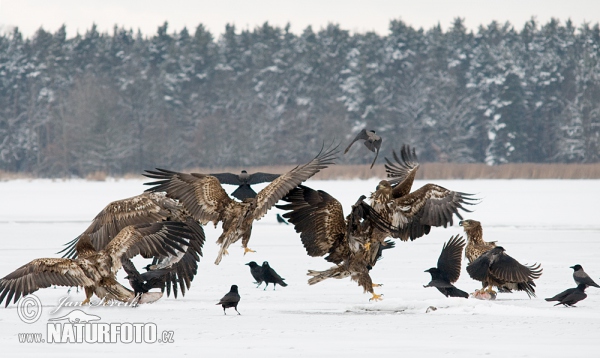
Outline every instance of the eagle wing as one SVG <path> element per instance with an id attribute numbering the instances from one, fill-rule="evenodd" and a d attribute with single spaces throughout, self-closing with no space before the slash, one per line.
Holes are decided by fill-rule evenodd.
<path id="1" fill-rule="evenodd" d="M 288 192 L 288 194 L 282 199 L 290 204 L 277 205 L 278 209 L 291 210 L 283 215 L 290 222 L 294 225 L 295 230 L 299 233 L 303 244 L 309 256 L 322 256 L 332 251 L 333 246 L 344 246 L 340 242 L 345 240 L 346 227 L 346 223 L 344 219 L 342 206 L 337 200 L 324 191 L 316 191 L 308 187 L 302 185 Z"/>
<path id="2" fill-rule="evenodd" d="M 414 147 L 412 149 L 407 145 L 403 145 L 401 149 L 400 158 L 394 150 L 393 153 L 393 157 L 396 163 L 391 162 L 388 158 L 384 158 L 387 163 L 385 166 L 387 174 L 388 180 L 393 187 L 393 195 L 395 199 L 409 194 L 412 189 L 412 185 L 418 169 L 420 165 L 417 160 L 417 158 Z"/>
<path id="3" fill-rule="evenodd" d="M 168 219 L 172 212 L 176 210 L 178 204 L 173 200 L 168 198 L 162 193 L 143 193 L 143 194 L 128 198 L 111 202 L 95 217 L 89 227 L 79 236 L 73 240 L 67 243 L 65 248 L 58 253 L 66 252 L 63 257 L 76 258 L 77 254 L 75 247 L 82 235 L 88 235 L 92 243 L 96 250 L 101 250 L 126 226 L 144 223 L 160 222 Z"/>
<path id="4" fill-rule="evenodd" d="M 177 256 L 177 251 L 182 252 L 186 251 L 180 245 L 187 245 L 189 240 L 195 240 L 196 238 L 185 223 L 164 221 L 159 223 L 131 225 L 123 229 L 100 253 L 104 259 L 110 258 L 110 269 L 114 275 L 121 268 L 123 259 L 129 259 L 139 254 L 146 258 L 157 256 L 165 256 L 172 255 Z"/>
<path id="5" fill-rule="evenodd" d="M 193 217 L 204 225 L 211 221 L 216 224 L 226 213 L 226 209 L 232 201 L 233 201 L 222 187 L 218 179 L 212 176 L 196 173 L 188 174 L 175 172 L 157 168 L 156 171 L 146 171 L 145 176 L 160 180 L 153 182 L 145 183 L 145 185 L 154 185 L 145 191 L 158 192 L 166 192 L 167 197 L 176 199 L 183 205 L 187 212 Z"/>
<path id="6" fill-rule="evenodd" d="M 256 207 L 253 213 L 254 220 L 262 218 L 270 208 L 290 191 L 329 165 L 334 164 L 335 155 L 337 154 L 337 146 L 326 149 L 322 148 L 318 155 L 308 163 L 294 168 L 286 173 L 279 176 L 257 194 L 256 199 Z"/>
<path id="7" fill-rule="evenodd" d="M 450 239 L 447 243 L 445 243 L 437 263 L 437 267 L 445 278 L 447 278 L 450 283 L 453 283 L 457 281 L 460 275 L 462 256 L 462 251 L 465 245 L 465 242 L 462 236 L 456 235 Z"/>
<path id="8" fill-rule="evenodd" d="M 393 208 L 392 217 L 388 219 L 392 225 L 399 229 L 395 232 L 390 233 L 394 237 L 401 238 L 402 240 L 415 239 L 429 233 L 431 226 L 441 226 L 446 227 L 453 224 L 453 216 L 463 219 L 459 211 L 471 212 L 462 205 L 473 205 L 471 201 L 476 199 L 470 198 L 470 194 L 452 191 L 435 184 L 427 184 L 416 191 L 403 197 L 395 199 L 392 204 Z"/>
<path id="9" fill-rule="evenodd" d="M 12 298 L 15 304 L 21 296 L 25 296 L 36 291 L 41 288 L 46 288 L 53 285 L 64 286 L 81 286 L 88 287 L 94 285 L 94 281 L 90 278 L 86 276 L 85 272 L 79 264 L 79 261 L 66 258 L 40 258 L 31 261 L 17 269 L 0 280 L 0 305 L 6 297 L 5 308 L 10 302 Z"/>

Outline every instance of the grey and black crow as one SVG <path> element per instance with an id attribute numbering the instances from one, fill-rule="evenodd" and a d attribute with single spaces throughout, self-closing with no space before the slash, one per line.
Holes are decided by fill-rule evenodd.
<path id="1" fill-rule="evenodd" d="M 262 267 L 258 265 L 255 261 L 251 261 L 251 262 L 244 264 L 249 266 L 250 267 L 250 271 L 252 275 L 255 280 L 256 285 L 257 283 L 257 288 L 262 284 L 264 280 L 262 275 L 263 269 Z"/>
<path id="2" fill-rule="evenodd" d="M 575 288 L 571 288 L 564 291 L 558 294 L 551 298 L 546 298 L 545 301 L 559 301 L 555 306 L 561 304 L 565 306 L 574 306 L 578 302 L 586 298 L 587 294 L 584 292 L 587 287 L 587 284 L 580 284 Z"/>
<path id="3" fill-rule="evenodd" d="M 594 282 L 592 278 L 585 272 L 581 265 L 578 264 L 576 265 L 569 267 L 574 269 L 573 276 L 574 281 L 575 281 L 577 285 L 584 284 L 587 286 L 593 286 L 599 288 L 600 288 L 600 286 Z"/>
<path id="4" fill-rule="evenodd" d="M 280 277 L 274 269 L 270 267 L 268 262 L 264 261 L 262 265 L 262 278 L 263 280 L 266 284 L 264 289 L 265 291 L 269 283 L 273 283 L 274 289 L 275 290 L 277 284 L 282 285 L 280 286 L 286 287 L 288 283 L 285 283 L 283 278 Z"/>
<path id="5" fill-rule="evenodd" d="M 375 134 L 375 131 L 373 130 L 362 129 L 344 151 L 344 154 L 346 154 L 354 143 L 359 140 L 364 140 L 364 144 L 368 149 L 376 154 L 376 155 L 372 163 L 370 168 L 372 168 L 376 160 L 382 143 L 382 139 L 379 135 Z"/>
<path id="6" fill-rule="evenodd" d="M 220 300 L 216 305 L 221 305 L 223 308 L 224 314 L 226 315 L 225 309 L 233 307 L 240 316 L 239 310 L 238 312 L 237 307 L 237 306 L 240 300 L 240 296 L 238 292 L 238 286 L 236 285 L 232 285 L 230 291 L 224 296 Z"/>
<path id="7" fill-rule="evenodd" d="M 425 271 L 430 273 L 432 278 L 430 282 L 423 287 L 435 287 L 443 294 L 447 297 L 461 297 L 468 298 L 468 294 L 465 292 L 455 287 L 452 283 L 456 282 L 460 276 L 462 252 L 465 245 L 464 239 L 460 236 L 456 235 L 444 244 L 442 251 L 438 259 L 437 268 L 433 267 Z"/>

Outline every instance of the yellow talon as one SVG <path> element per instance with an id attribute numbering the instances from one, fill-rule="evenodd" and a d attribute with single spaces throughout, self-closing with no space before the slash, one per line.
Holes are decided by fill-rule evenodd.
<path id="1" fill-rule="evenodd" d="M 88 298 L 86 298 L 82 303 L 81 305 L 84 306 L 82 305 L 90 304 L 90 299 Z"/>
<path id="2" fill-rule="evenodd" d="M 378 287 L 380 287 L 384 285 L 382 284 L 373 283 L 372 286 L 373 288 Z"/>
<path id="3" fill-rule="evenodd" d="M 369 242 L 367 242 L 364 246 L 365 250 L 368 251 L 370 250 L 371 243 Z"/>
<path id="4" fill-rule="evenodd" d="M 249 252 L 253 252 L 253 253 L 257 251 L 251 249 L 247 247 L 245 247 L 244 250 L 244 255 Z"/>
<path id="5" fill-rule="evenodd" d="M 378 295 L 374 293 L 372 294 L 373 296 L 368 300 L 371 301 L 378 301 L 384 299 L 382 298 L 383 294 Z"/>

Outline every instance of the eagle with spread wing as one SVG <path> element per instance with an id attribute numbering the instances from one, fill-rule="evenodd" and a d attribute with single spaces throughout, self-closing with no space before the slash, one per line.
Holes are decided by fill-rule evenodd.
<path id="1" fill-rule="evenodd" d="M 178 200 L 194 219 L 198 220 L 204 225 L 211 221 L 216 225 L 221 221 L 223 231 L 217 241 L 221 248 L 214 264 L 219 264 L 223 255 L 227 254 L 227 248 L 241 238 L 245 253 L 251 251 L 247 246 L 251 235 L 252 223 L 262 218 L 271 207 L 291 190 L 334 162 L 337 151 L 337 146 L 326 150 L 322 149 L 316 157 L 306 164 L 298 166 L 278 177 L 264 188 L 253 198 L 247 198 L 240 202 L 231 199 L 221 185 L 218 179 L 210 175 L 194 173 L 189 174 L 160 169 L 153 171 L 146 171 L 145 176 L 159 180 L 144 184 L 153 186 L 146 191 L 157 192 L 166 192 L 167 197 Z"/>
<path id="2" fill-rule="evenodd" d="M 483 288 L 475 293 L 473 297 L 486 297 L 486 294 L 491 295 L 492 299 L 496 297 L 496 293 L 492 290 L 494 286 L 505 287 L 519 291 L 525 291 L 529 297 L 535 297 L 535 285 L 534 280 L 538 279 L 542 273 L 541 264 L 527 265 L 523 265 L 506 253 L 503 247 L 498 246 L 481 255 L 467 266 L 467 271 L 471 278 L 482 282 Z"/>
<path id="3" fill-rule="evenodd" d="M 372 294 L 371 299 L 378 300 L 381 296 L 374 293 L 372 280 L 369 272 L 380 257 L 385 242 L 367 246 L 371 239 L 371 235 L 374 229 L 385 230 L 392 230 L 379 214 L 364 201 L 365 196 L 361 196 L 353 206 L 351 212 L 345 219 L 342 207 L 339 201 L 327 193 L 321 190 L 314 190 L 301 184 L 281 199 L 289 204 L 277 205 L 277 208 L 288 211 L 283 216 L 294 225 L 296 232 L 300 233 L 301 240 L 309 256 L 318 257 L 326 255 L 325 260 L 337 265 L 325 271 L 309 270 L 309 284 L 314 284 L 329 278 L 335 278 L 340 279 L 349 277 L 363 287 L 364 291 Z"/>
<path id="4" fill-rule="evenodd" d="M 468 298 L 468 294 L 452 285 L 460 278 L 462 251 L 465 245 L 464 239 L 460 236 L 456 235 L 444 244 L 442 251 L 438 259 L 437 267 L 433 267 L 425 271 L 430 273 L 431 277 L 431 281 L 423 287 L 435 287 L 443 294 L 447 297 L 459 297 Z"/>
<path id="5" fill-rule="evenodd" d="M 217 178 L 221 184 L 237 185 L 238 187 L 230 194 L 234 197 L 242 201 L 247 198 L 253 198 L 257 196 L 257 194 L 251 187 L 251 185 L 267 182 L 271 182 L 281 175 L 279 174 L 275 174 L 259 172 L 250 174 L 246 170 L 242 170 L 240 174 L 226 173 L 213 173 L 209 175 Z"/>
<path id="6" fill-rule="evenodd" d="M 78 257 L 74 259 L 66 258 L 42 258 L 36 259 L 22 266 L 0 280 L 0 303 L 6 299 L 5 308 L 10 302 L 12 298 L 15 304 L 21 296 L 25 296 L 34 292 L 41 288 L 46 288 L 53 285 L 64 286 L 81 286 L 85 288 L 86 298 L 82 304 L 89 303 L 91 298 L 94 293 L 100 298 L 107 301 L 114 300 L 125 302 L 131 302 L 135 297 L 134 293 L 120 284 L 116 279 L 116 274 L 122 266 L 122 260 L 129 259 L 139 254 L 147 258 L 163 255 L 176 255 L 177 251 L 183 252 L 181 245 L 185 245 L 191 240 L 198 240 L 193 231 L 189 229 L 185 223 L 175 222 L 161 222 L 159 223 L 130 225 L 124 228 L 101 250 L 96 250 L 89 236 L 85 234 L 79 238 L 75 248 Z"/>
<path id="7" fill-rule="evenodd" d="M 76 246 L 81 237 L 87 236 L 96 250 L 103 250 L 113 238 L 120 233 L 122 229 L 130 225 L 149 224 L 166 221 L 176 221 L 186 223 L 187 227 L 194 232 L 195 240 L 188 240 L 187 244 L 180 244 L 184 251 L 173 254 L 155 256 L 148 270 L 167 269 L 163 273 L 168 272 L 164 279 L 167 296 L 173 291 L 174 297 L 177 298 L 179 287 L 183 295 L 191 287 L 191 282 L 196 274 L 205 238 L 204 229 L 185 210 L 182 205 L 175 200 L 167 197 L 164 193 L 143 193 L 136 196 L 111 202 L 103 210 L 99 212 L 85 231 L 79 236 L 66 244 L 65 248 L 58 253 L 64 253 L 64 257 L 75 259 L 77 255 Z"/>
<path id="8" fill-rule="evenodd" d="M 375 191 L 370 195 L 371 205 L 395 230 L 391 232 L 380 232 L 376 234 L 381 242 L 387 236 L 399 238 L 403 241 L 414 240 L 429 233 L 432 226 L 441 226 L 446 227 L 453 224 L 453 216 L 462 217 L 459 211 L 471 212 L 462 205 L 473 205 L 477 199 L 471 198 L 472 194 L 463 193 L 447 189 L 438 185 L 429 183 L 415 191 L 411 192 L 416 171 L 419 167 L 414 149 L 411 151 L 409 146 L 402 146 L 401 159 L 394 151 L 394 158 L 397 163 L 393 163 L 387 158 L 386 170 L 390 179 L 380 181 Z"/>

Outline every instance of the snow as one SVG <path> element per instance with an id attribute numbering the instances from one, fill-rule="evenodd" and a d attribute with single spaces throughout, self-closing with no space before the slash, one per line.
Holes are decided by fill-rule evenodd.
<path id="1" fill-rule="evenodd" d="M 174 331 L 173 343 L 59 344 L 19 343 L 18 333 L 45 333 L 48 319 L 68 314 L 68 307 L 50 314 L 66 291 L 63 287 L 39 290 L 35 294 L 44 305 L 40 321 L 28 325 L 19 319 L 15 304 L 0 309 L 0 342 L 4 356 L 102 356 L 113 351 L 121 356 L 137 352 L 197 356 L 286 357 L 392 355 L 417 354 L 421 357 L 457 356 L 524 357 L 594 356 L 600 347 L 600 290 L 592 287 L 587 290 L 588 298 L 573 308 L 556 307 L 542 299 L 575 286 L 569 266 L 580 263 L 596 282 L 600 282 L 600 225 L 596 203 L 600 202 L 600 180 L 434 180 L 437 184 L 459 191 L 473 193 L 483 200 L 465 217 L 482 221 L 486 241 L 497 240 L 510 255 L 522 263 L 541 262 L 544 271 L 537 283 L 537 298 L 529 299 L 525 293 L 499 294 L 496 302 L 444 297 L 435 288 L 422 288 L 431 278 L 425 270 L 435 265 L 444 241 L 464 231 L 456 224 L 447 228 L 433 228 L 430 234 L 413 242 L 398 242 L 395 249 L 387 250 L 371 272 L 374 282 L 385 284 L 374 291 L 385 294 L 382 302 L 368 302 L 369 295 L 350 280 L 327 280 L 310 287 L 306 282 L 308 269 L 322 270 L 331 266 L 323 258 L 308 258 L 293 227 L 277 224 L 274 209 L 254 225 L 250 246 L 258 252 L 245 255 L 235 244 L 219 266 L 213 264 L 217 251 L 215 241 L 220 233 L 211 226 L 206 227 L 207 240 L 198 274 L 184 298 L 164 297 L 156 303 L 137 307 L 84 307 L 83 311 L 101 317 L 101 322 L 155 322 L 159 331 Z M 93 217 L 110 201 L 137 195 L 144 189 L 143 180 L 109 180 L 105 182 L 34 180 L 0 181 L 0 236 L 1 244 L 0 277 L 4 276 L 33 259 L 40 257 L 59 257 L 55 253 L 85 229 Z M 362 194 L 369 194 L 376 186 L 378 179 L 363 181 L 308 181 L 307 186 L 324 190 L 340 200 L 346 210 Z M 264 290 L 255 287 L 246 262 L 267 260 L 290 286 Z M 242 298 L 238 307 L 241 317 L 229 308 L 226 317 L 215 303 L 236 283 Z M 462 275 L 455 286 L 469 293 L 481 286 L 469 278 L 463 261 Z M 72 290 L 69 300 L 80 302 L 85 296 Z M 426 183 L 416 180 L 414 189 Z M 425 313 L 431 305 L 438 309 Z M 119 281 L 127 285 L 121 273 Z"/>

